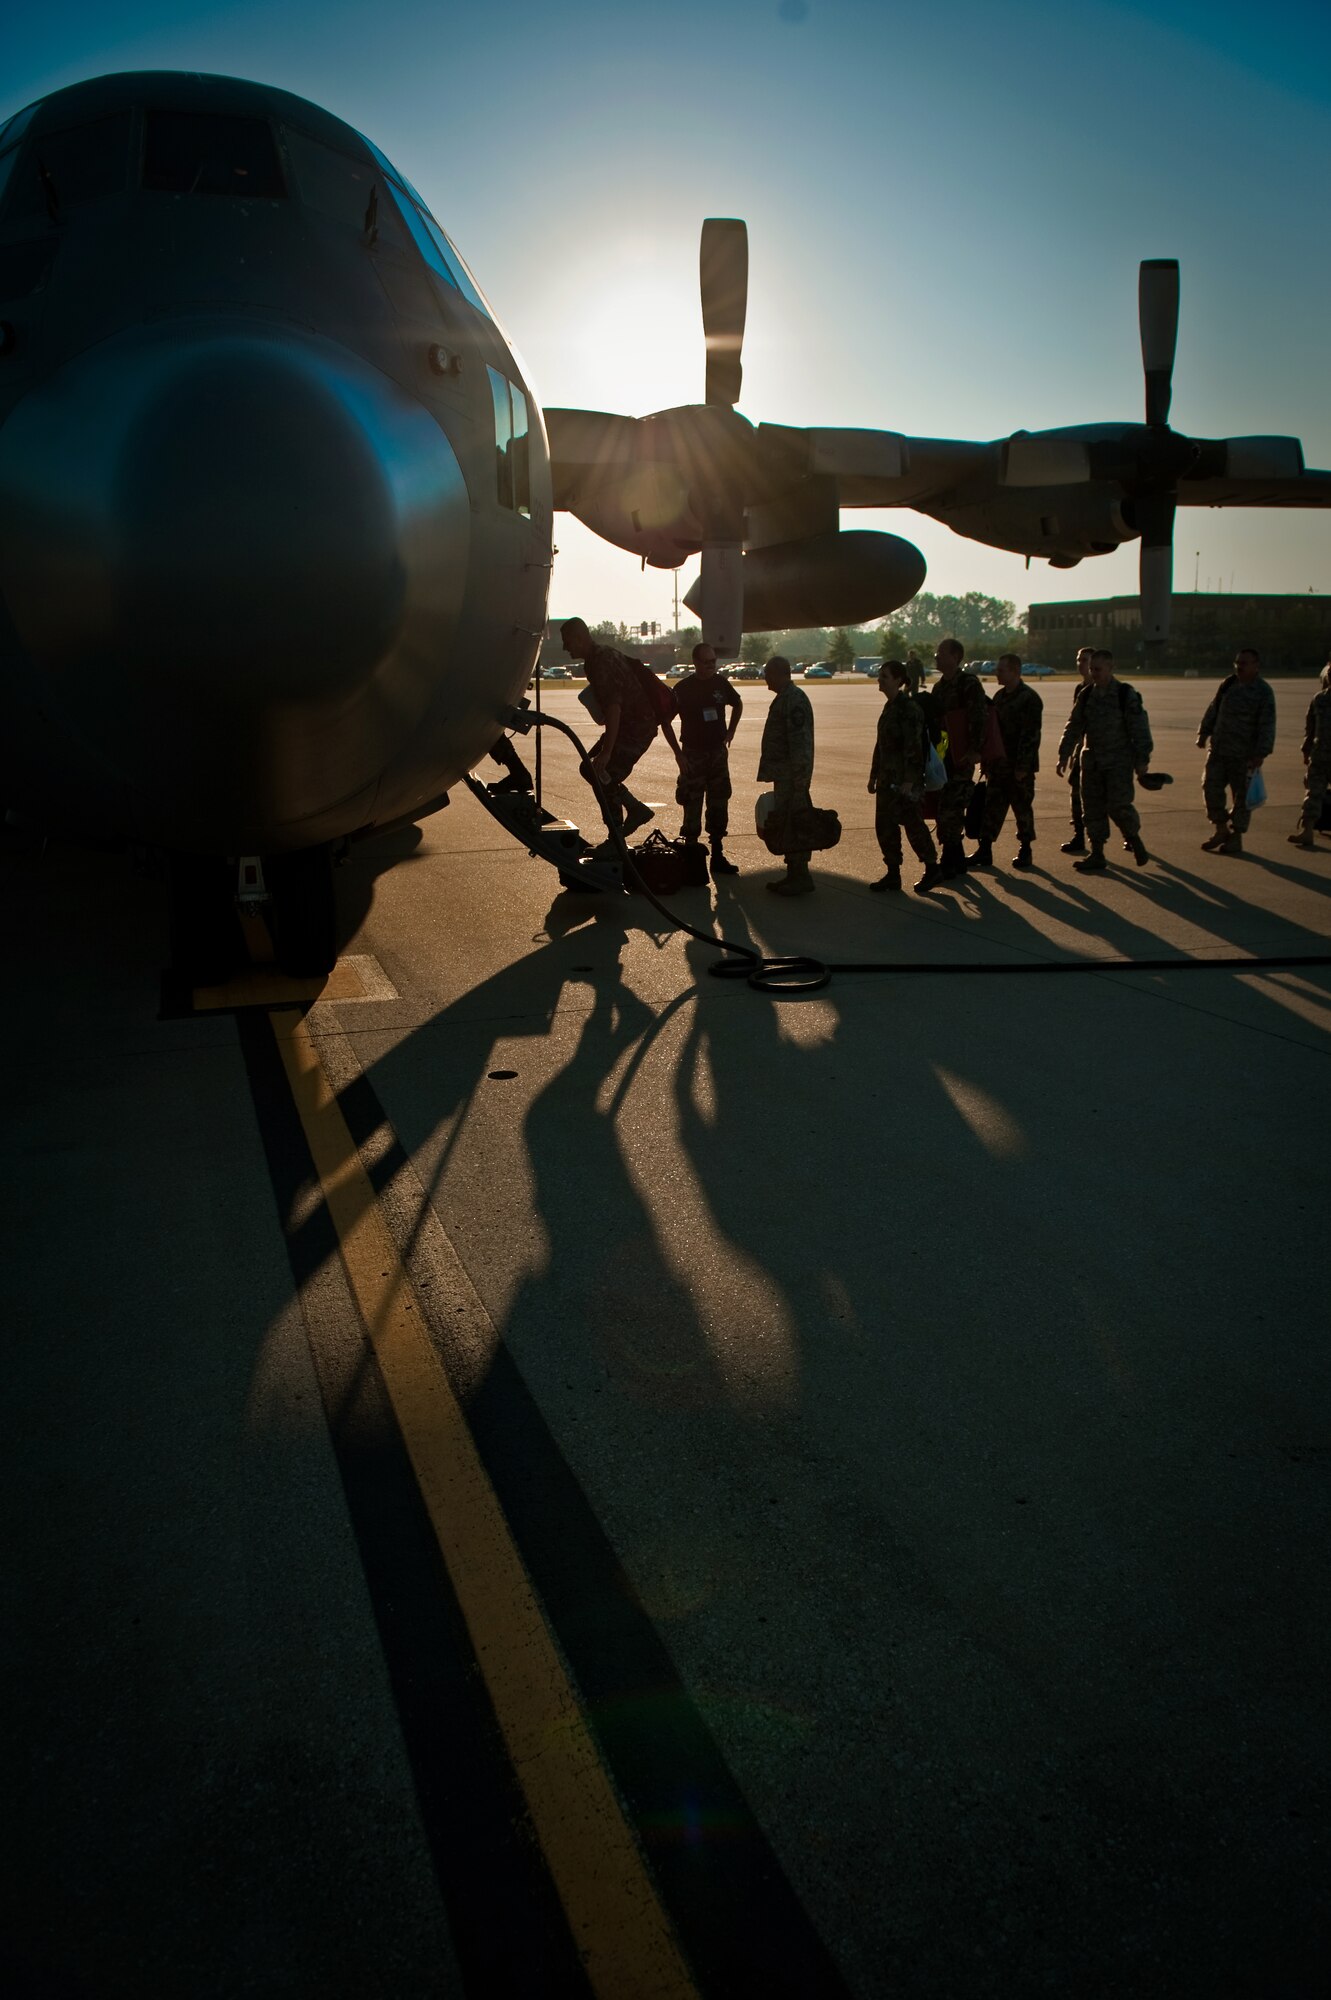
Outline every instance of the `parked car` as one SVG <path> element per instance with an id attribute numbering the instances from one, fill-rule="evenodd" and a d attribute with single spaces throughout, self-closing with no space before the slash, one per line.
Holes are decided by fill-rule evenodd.
<path id="1" fill-rule="evenodd" d="M 543 667 L 540 671 L 541 680 L 570 680 L 573 676 L 570 668 L 561 664 L 556 664 Z"/>
<path id="2" fill-rule="evenodd" d="M 803 679 L 835 679 L 836 670 L 831 663 L 826 661 L 813 663 L 805 668 L 803 674 Z"/>
<path id="3" fill-rule="evenodd" d="M 881 669 L 883 663 L 881 658 L 876 656 L 857 656 L 854 662 L 852 670 L 856 673 L 876 678 Z"/>
<path id="4" fill-rule="evenodd" d="M 753 662 L 737 663 L 726 667 L 723 671 L 733 680 L 753 681 L 763 678 L 763 667 Z"/>
<path id="5" fill-rule="evenodd" d="M 1023 673 L 1026 677 L 1037 678 L 1053 677 L 1054 670 L 1048 666 L 1038 662 L 1023 662 Z"/>
<path id="6" fill-rule="evenodd" d="M 996 669 L 996 661 L 992 659 L 972 659 L 965 663 L 968 670 L 978 677 L 992 676 Z"/>

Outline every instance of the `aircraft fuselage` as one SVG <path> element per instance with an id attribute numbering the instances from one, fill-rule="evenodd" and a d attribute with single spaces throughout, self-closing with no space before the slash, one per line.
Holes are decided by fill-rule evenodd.
<path id="1" fill-rule="evenodd" d="M 4 801 L 66 826 L 199 853 L 282 852 L 316 846 L 423 809 L 480 759 L 530 678 L 545 618 L 551 559 L 551 489 L 544 425 L 519 361 L 454 249 L 409 185 L 363 137 L 312 104 L 264 86 L 213 77 L 149 73 L 103 78 L 56 93 L 0 129 L 0 786 Z"/>

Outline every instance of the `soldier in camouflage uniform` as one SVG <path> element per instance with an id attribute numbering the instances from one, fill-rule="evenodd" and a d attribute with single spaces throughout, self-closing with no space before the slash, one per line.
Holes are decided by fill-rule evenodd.
<path id="1" fill-rule="evenodd" d="M 573 658 L 582 660 L 587 681 L 601 712 L 603 734 L 588 759 L 607 795 L 601 807 L 609 833 L 631 834 L 653 817 L 653 810 L 630 792 L 624 782 L 656 736 L 658 719 L 629 659 L 617 650 L 595 640 L 583 620 L 575 617 L 560 627 L 564 648 Z M 611 838 L 594 851 L 600 856 L 611 857 L 619 851 Z"/>
<path id="2" fill-rule="evenodd" d="M 938 834 L 942 852 L 940 879 L 952 879 L 966 871 L 966 859 L 963 845 L 966 809 L 973 787 L 973 774 L 984 736 L 987 699 L 978 679 L 965 669 L 963 648 L 955 637 L 941 640 L 934 655 L 939 678 L 921 699 L 928 701 L 936 741 L 940 730 L 948 732 L 948 747 L 945 762 L 947 780 L 937 799 Z"/>
<path id="3" fill-rule="evenodd" d="M 1246 797 L 1252 776 L 1275 745 L 1276 707 L 1273 691 L 1261 675 L 1259 655 L 1254 649 L 1242 648 L 1236 653 L 1233 673 L 1221 684 L 1200 721 L 1197 746 L 1209 749 L 1203 775 L 1204 804 L 1215 831 L 1202 845 L 1203 851 L 1242 854 L 1242 837 L 1251 820 Z M 1226 793 L 1232 794 L 1233 806 L 1227 804 Z"/>
<path id="4" fill-rule="evenodd" d="M 809 806 L 814 754 L 813 708 L 805 691 L 792 685 L 790 661 L 780 655 L 767 661 L 763 676 L 774 697 L 765 720 L 757 778 L 771 783 L 775 794 L 773 812 L 784 812 L 793 807 Z M 783 879 L 765 885 L 770 892 L 788 897 L 811 893 L 815 887 L 809 871 L 810 850 L 786 851 L 787 874 Z"/>
<path id="5" fill-rule="evenodd" d="M 992 701 L 1006 755 L 1002 762 L 987 769 L 987 791 L 984 816 L 977 850 L 968 858 L 968 868 L 992 865 L 993 845 L 1011 805 L 1020 845 L 1012 866 L 1030 871 L 1034 865 L 1030 847 L 1034 839 L 1033 798 L 1042 728 L 1043 703 L 1039 695 L 1022 679 L 1022 664 L 1018 654 L 1002 654 L 995 667 L 999 687 Z"/>
<path id="6" fill-rule="evenodd" d="M 1070 756 L 1080 747 L 1082 803 L 1091 853 L 1072 864 L 1080 872 L 1102 872 L 1108 866 L 1103 853 L 1111 819 L 1118 825 L 1139 867 L 1150 859 L 1140 835 L 1140 819 L 1133 801 L 1134 773 L 1145 774 L 1154 748 L 1149 723 L 1139 691 L 1114 678 L 1112 652 L 1098 649 L 1093 656 L 1090 683 L 1076 695 L 1059 750 L 1058 774 L 1064 776 Z"/>
<path id="7" fill-rule="evenodd" d="M 1086 852 L 1084 821 L 1080 785 L 1081 748 L 1075 750 L 1070 762 L 1069 775 L 1072 833 L 1070 839 L 1061 845 L 1061 852 L 1080 855 Z M 1076 665 L 1080 680 L 1080 689 L 1089 685 L 1093 648 L 1083 647 L 1077 651 Z"/>
<path id="8" fill-rule="evenodd" d="M 922 706 L 912 695 L 907 666 L 889 659 L 880 670 L 877 683 L 885 698 L 878 722 L 876 742 L 867 789 L 876 796 L 875 827 L 887 873 L 870 887 L 875 891 L 901 891 L 902 828 L 915 854 L 925 863 L 924 872 L 915 885 L 916 893 L 925 894 L 939 878 L 936 849 L 922 812 L 924 767 L 927 753 L 927 724 Z"/>
<path id="9" fill-rule="evenodd" d="M 1322 670 L 1320 691 L 1314 695 L 1307 713 L 1302 753 L 1306 769 L 1306 788 L 1298 829 L 1288 837 L 1292 844 L 1312 850 L 1324 800 L 1331 785 L 1331 660 Z"/>
<path id="10" fill-rule="evenodd" d="M 715 649 L 704 641 L 693 648 L 694 673 L 676 685 L 675 696 L 682 748 L 676 747 L 670 729 L 666 731 L 675 750 L 679 770 L 676 799 L 683 809 L 681 837 L 685 842 L 698 843 L 702 830 L 705 805 L 713 877 L 738 873 L 738 868 L 724 855 L 723 844 L 728 827 L 728 804 L 732 791 L 727 754 L 742 715 L 742 700 L 732 684 L 718 675 Z"/>

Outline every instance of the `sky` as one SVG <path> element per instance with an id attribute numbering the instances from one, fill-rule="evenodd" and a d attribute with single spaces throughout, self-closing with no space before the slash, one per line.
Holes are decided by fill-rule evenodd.
<path id="1" fill-rule="evenodd" d="M 697 290 L 697 235 L 705 215 L 739 215 L 749 223 L 751 272 L 741 411 L 756 422 L 882 427 L 915 435 L 982 438 L 1096 419 L 1138 420 L 1143 406 L 1135 285 L 1141 257 L 1178 256 L 1183 292 L 1172 423 L 1199 436 L 1276 432 L 1302 437 L 1309 466 L 1331 467 L 1331 0 L 851 0 L 375 0 L 116 0 L 50 0 L 7 11 L 0 27 L 0 114 L 68 82 L 122 68 L 192 68 L 259 79 L 316 100 L 367 134 L 417 185 L 463 253 L 517 348 L 541 402 L 643 413 L 702 398 L 703 349 Z M 1331 512 L 1181 510 L 1176 541 L 1176 589 L 1331 590 Z M 842 524 L 904 534 L 925 552 L 933 592 L 986 591 L 1018 603 L 1136 590 L 1136 544 L 1067 573 L 979 546 L 908 510 L 846 513 Z M 552 612 L 670 621 L 673 581 L 558 515 Z"/>

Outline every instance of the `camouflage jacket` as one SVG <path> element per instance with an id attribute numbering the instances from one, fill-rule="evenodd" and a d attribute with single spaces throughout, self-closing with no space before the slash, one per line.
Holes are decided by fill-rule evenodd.
<path id="1" fill-rule="evenodd" d="M 598 644 L 584 662 L 584 672 L 604 717 L 613 703 L 620 705 L 618 740 L 623 743 L 650 742 L 657 729 L 657 718 L 636 671 L 627 657 L 612 647 Z"/>
<path id="2" fill-rule="evenodd" d="M 1079 745 L 1098 766 L 1127 761 L 1139 768 L 1148 764 L 1154 745 L 1141 694 L 1126 683 L 1114 679 L 1103 689 L 1090 685 L 1077 693 L 1059 748 L 1059 761 L 1064 762 Z"/>
<path id="3" fill-rule="evenodd" d="M 764 725 L 758 771 L 758 780 L 787 781 L 807 788 L 811 781 L 814 758 L 814 727 L 812 705 L 804 690 L 791 684 L 773 697 Z"/>
<path id="4" fill-rule="evenodd" d="M 1037 770 L 1042 729 L 1043 705 L 1041 697 L 1027 684 L 1019 683 L 1012 688 L 1000 687 L 993 698 L 993 705 L 1009 764 L 1015 770 L 1033 772 Z"/>
<path id="5" fill-rule="evenodd" d="M 945 729 L 949 732 L 948 770 L 953 771 L 957 733 L 955 722 L 949 726 L 948 717 L 960 710 L 963 716 L 966 735 L 965 759 L 969 761 L 978 761 L 985 731 L 987 698 L 978 679 L 963 667 L 950 682 L 940 674 L 923 698 L 928 701 L 935 730 Z"/>
<path id="6" fill-rule="evenodd" d="M 903 690 L 890 701 L 884 701 L 878 720 L 876 742 L 869 775 L 880 791 L 893 787 L 922 791 L 926 746 L 926 723 L 922 705 Z"/>
<path id="7" fill-rule="evenodd" d="M 1203 716 L 1199 729 L 1198 744 L 1209 744 L 1217 756 L 1225 758 L 1263 759 L 1273 750 L 1275 738 L 1276 708 L 1274 695 L 1269 685 L 1260 675 L 1245 684 L 1232 674 L 1221 684 Z"/>
<path id="8" fill-rule="evenodd" d="M 1325 686 L 1312 700 L 1307 711 L 1302 752 L 1303 758 L 1321 763 L 1331 763 L 1331 686 Z"/>

